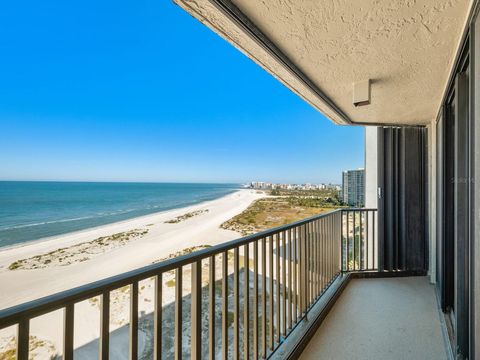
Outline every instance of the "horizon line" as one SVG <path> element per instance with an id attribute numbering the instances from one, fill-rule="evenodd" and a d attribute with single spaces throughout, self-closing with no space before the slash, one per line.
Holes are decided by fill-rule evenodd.
<path id="1" fill-rule="evenodd" d="M 40 182 L 63 183 L 137 183 L 160 184 L 213 184 L 236 185 L 245 185 L 249 184 L 253 182 L 260 182 L 276 184 L 335 184 L 341 184 L 340 183 L 329 181 L 319 181 L 321 182 L 313 181 L 292 182 L 284 181 L 263 181 L 253 180 L 236 182 L 228 181 L 229 182 L 221 181 L 159 181 L 137 180 L 55 180 L 47 179 L 49 180 L 41 179 L 43 180 L 33 179 L 0 179 L 0 182 Z"/>

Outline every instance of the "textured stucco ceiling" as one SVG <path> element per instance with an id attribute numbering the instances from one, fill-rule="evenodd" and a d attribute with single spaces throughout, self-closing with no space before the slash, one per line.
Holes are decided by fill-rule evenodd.
<path id="1" fill-rule="evenodd" d="M 344 113 L 355 122 L 403 124 L 426 124 L 436 117 L 473 0 L 354 0 L 316 1 L 310 0 L 232 0 L 234 4 L 295 65 Z M 317 95 L 253 40 L 210 0 L 176 0 L 177 3 L 229 41 L 315 107 L 337 123 L 346 123 L 331 105 L 319 99 Z M 363 107 L 354 107 L 352 103 L 353 82 L 372 79 L 371 104 Z"/>

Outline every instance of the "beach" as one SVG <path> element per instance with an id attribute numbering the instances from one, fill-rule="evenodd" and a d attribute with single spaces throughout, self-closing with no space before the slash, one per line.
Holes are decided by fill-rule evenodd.
<path id="1" fill-rule="evenodd" d="M 111 224 L 27 243 L 23 245 L 0 250 L 0 285 L 2 289 L 0 300 L 0 309 L 6 308 L 154 263 L 187 249 L 193 250 L 241 237 L 237 232 L 220 228 L 221 224 L 243 211 L 256 200 L 266 196 L 263 192 L 243 189 L 214 200 L 191 206 L 143 216 Z M 61 323 L 64 312 L 58 311 L 31 322 L 32 334 L 31 343 L 37 358 L 50 357 L 61 352 Z M 92 324 L 98 323 L 98 307 L 94 299 L 76 304 L 76 315 L 80 314 L 76 324 L 76 347 L 84 347 L 84 351 L 79 353 L 79 358 L 91 356 L 96 350 L 95 339 L 99 336 L 92 329 Z M 111 330 L 117 330 L 119 339 L 128 321 L 128 290 L 122 289 L 111 296 L 118 307 L 116 318 L 111 325 Z M 145 305 L 144 313 L 151 313 L 153 282 L 146 280 L 140 293 L 141 303 Z M 14 327 L 0 331 L 0 347 L 8 348 L 14 334 Z M 164 297 L 164 305 L 169 306 L 174 300 L 174 293 L 169 294 L 168 288 Z M 164 285 L 171 281 L 167 273 L 164 278 Z M 185 287 L 184 292 L 188 294 L 189 289 Z M 141 336 L 142 341 L 146 341 L 145 336 Z M 120 305 L 126 301 L 125 306 Z"/>
<path id="2" fill-rule="evenodd" d="M 242 236 L 236 232 L 219 228 L 221 224 L 243 211 L 255 200 L 265 196 L 257 191 L 244 189 L 218 199 L 183 208 L 171 210 L 135 218 L 94 228 L 32 242 L 24 245 L 0 250 L 0 283 L 2 290 L 0 301 L 0 309 L 8 307 L 88 283 L 147 265 L 182 249 L 202 245 L 213 245 Z M 22 269 L 8 270 L 11 264 L 22 259 L 27 259 L 63 248 L 68 248 L 82 243 L 91 242 L 99 238 L 130 231 L 147 229 L 147 233 L 110 250 L 93 256 L 89 260 L 74 262 L 67 265 L 49 264 L 37 269 Z M 174 220 L 190 213 L 196 213 L 186 219 Z"/>

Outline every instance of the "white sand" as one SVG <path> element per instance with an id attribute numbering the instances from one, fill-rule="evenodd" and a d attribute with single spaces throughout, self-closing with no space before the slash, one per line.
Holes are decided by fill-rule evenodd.
<path id="1" fill-rule="evenodd" d="M 239 237 L 239 233 L 219 228 L 222 223 L 243 211 L 255 200 L 266 195 L 250 190 L 241 190 L 218 199 L 184 208 L 144 216 L 95 228 L 49 238 L 19 247 L 7 249 L 0 251 L 0 309 L 5 308 L 54 293 L 144 266 L 185 248 L 200 245 L 213 245 Z M 65 266 L 51 266 L 46 268 L 30 270 L 9 270 L 8 266 L 16 260 L 27 258 L 77 244 L 94 240 L 100 237 L 131 230 L 149 228 L 148 234 L 125 245 L 94 257 L 89 260 Z M 205 209 L 209 211 L 174 224 L 167 224 L 164 222 L 186 213 Z"/>
<path id="2" fill-rule="evenodd" d="M 222 223 L 243 211 L 255 200 L 266 195 L 253 190 L 241 190 L 222 198 L 188 207 L 149 215 L 82 231 L 49 238 L 21 246 L 0 251 L 0 309 L 5 308 L 150 264 L 155 261 L 183 249 L 200 245 L 213 245 L 239 237 L 239 233 L 219 228 Z M 51 265 L 38 269 L 22 270 L 9 270 L 8 266 L 15 261 L 50 252 L 59 249 L 94 240 L 102 237 L 134 229 L 149 229 L 148 233 L 125 244 L 94 256 L 88 260 L 65 266 Z M 95 358 L 98 351 L 99 319 L 99 309 L 97 304 L 89 300 L 75 305 L 75 339 L 76 357 L 80 359 Z M 62 353 L 62 325 L 63 311 L 59 310 L 31 321 L 30 325 L 32 340 L 43 342 L 32 352 L 33 358 L 45 358 Z M 120 295 L 112 291 L 111 298 L 112 303 L 111 342 L 114 358 L 125 358 L 128 353 L 128 330 L 124 325 L 129 322 L 128 307 L 128 292 Z M 153 309 L 153 283 L 148 280 L 140 285 L 139 310 L 149 314 Z M 163 305 L 171 307 L 174 300 L 174 288 L 168 285 L 168 280 L 173 278 L 171 274 L 165 274 Z M 0 331 L 0 348 L 8 349 L 7 343 L 12 341 L 15 331 L 14 326 Z M 197 212 L 197 215 L 173 224 L 164 222 L 192 212 Z M 141 332 L 139 338 L 140 350 L 145 347 L 147 333 Z M 188 325 L 184 330 L 185 341 L 189 336 Z M 188 285 L 189 273 L 187 268 L 184 285 Z M 189 288 L 184 288 L 184 296 L 189 293 Z"/>

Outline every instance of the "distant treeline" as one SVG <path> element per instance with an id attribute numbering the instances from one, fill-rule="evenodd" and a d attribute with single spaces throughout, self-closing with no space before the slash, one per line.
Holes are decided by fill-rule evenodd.
<path id="1" fill-rule="evenodd" d="M 275 196 L 281 196 L 285 197 L 288 202 L 292 205 L 298 206 L 313 207 L 323 208 L 330 207 L 339 207 L 344 205 L 340 198 L 339 192 L 333 189 L 309 190 L 294 190 L 278 189 L 274 189 L 269 192 L 270 195 Z"/>

